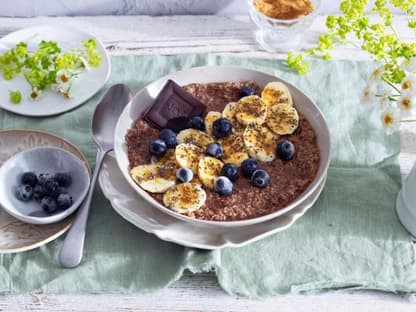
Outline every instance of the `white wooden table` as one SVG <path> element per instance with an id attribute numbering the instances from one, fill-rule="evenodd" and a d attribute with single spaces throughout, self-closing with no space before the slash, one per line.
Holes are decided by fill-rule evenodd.
<path id="1" fill-rule="evenodd" d="M 261 301 L 234 297 L 227 294 L 218 286 L 215 275 L 210 273 L 194 275 L 187 272 L 180 280 L 171 286 L 154 294 L 53 295 L 35 294 L 0 296 L 0 311 L 170 311 L 277 311 L 318 312 L 333 311 L 341 312 L 348 311 L 402 311 L 416 311 L 416 300 L 400 297 L 396 295 L 370 291 L 363 291 L 352 293 L 334 293 L 316 296 L 307 296 L 293 295 L 276 297 Z M 0 18 L 0 37 L 24 27 L 46 24 L 51 25 L 70 25 L 93 33 L 102 40 L 110 53 L 114 55 L 139 54 L 170 54 L 204 52 L 230 54 L 237 56 L 244 56 L 274 58 L 285 58 L 284 54 L 270 54 L 260 51 L 253 38 L 253 27 L 247 16 L 229 17 L 207 16 L 182 16 L 160 17 L 137 16 L 123 17 L 108 16 L 102 17 L 30 18 L 26 19 Z M 416 125 L 406 124 L 401 131 L 402 152 L 400 158 L 403 176 L 407 174 L 416 158 Z M 307 48 L 316 43 L 317 34 L 323 31 L 325 17 L 319 17 L 308 33 L 302 47 Z M 333 52 L 334 59 L 367 59 L 366 54 L 353 48 L 339 48 Z M 407 39 L 414 40 L 411 32 L 407 30 L 405 20 L 399 17 L 396 26 L 397 31 Z"/>

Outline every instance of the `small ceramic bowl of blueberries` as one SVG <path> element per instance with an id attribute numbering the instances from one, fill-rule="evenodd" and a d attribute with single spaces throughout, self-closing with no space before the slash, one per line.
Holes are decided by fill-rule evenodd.
<path id="1" fill-rule="evenodd" d="M 38 147 L 20 152 L 6 161 L 0 169 L 0 205 L 11 215 L 24 222 L 35 224 L 48 224 L 60 221 L 74 212 L 79 206 L 87 194 L 90 182 L 90 177 L 88 169 L 84 162 L 68 151 L 54 147 Z"/>

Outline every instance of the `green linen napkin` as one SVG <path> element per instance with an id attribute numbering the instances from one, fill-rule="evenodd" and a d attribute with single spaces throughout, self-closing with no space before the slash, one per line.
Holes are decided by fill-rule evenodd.
<path id="1" fill-rule="evenodd" d="M 95 192 L 85 249 L 85 257 L 82 265 L 75 269 L 61 269 L 57 262 L 57 254 L 62 242 L 62 237 L 36 250 L 12 255 L 0 254 L 0 293 L 20 293 L 35 291 L 54 293 L 87 293 L 153 291 L 167 286 L 179 278 L 185 268 L 195 272 L 214 270 L 222 287 L 228 292 L 253 297 L 260 297 L 291 293 L 313 293 L 339 289 L 367 288 L 404 293 L 416 293 L 416 259 L 415 246 L 397 221 L 394 210 L 396 195 L 400 188 L 400 172 L 398 164 L 399 139 L 397 135 L 386 137 L 380 127 L 377 114 L 360 104 L 360 93 L 370 72 L 374 67 L 373 62 L 331 61 L 317 61 L 312 63 L 311 70 L 307 75 L 299 76 L 287 70 L 283 62 L 271 60 L 238 58 L 210 55 L 179 55 L 175 56 L 128 56 L 112 57 L 112 73 L 105 88 L 84 105 L 63 115 L 47 118 L 28 118 L 0 111 L 0 129 L 40 129 L 61 135 L 79 146 L 93 165 L 96 150 L 89 133 L 91 117 L 97 101 L 107 87 L 118 82 L 126 83 L 135 91 L 165 74 L 186 68 L 205 65 L 236 65 L 262 70 L 283 78 L 296 85 L 315 101 L 324 113 L 331 129 L 332 141 L 332 160 L 325 189 L 316 204 L 288 230 L 241 248 L 228 248 L 212 252 L 187 248 L 163 241 L 134 227 L 116 214 L 98 188 Z"/>

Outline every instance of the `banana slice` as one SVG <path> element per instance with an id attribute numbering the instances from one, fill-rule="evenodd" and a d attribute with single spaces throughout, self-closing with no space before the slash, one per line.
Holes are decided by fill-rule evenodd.
<path id="1" fill-rule="evenodd" d="M 176 167 L 177 165 L 175 154 L 175 150 L 173 149 L 168 149 L 165 154 L 161 157 L 153 156 L 151 158 L 151 162 L 152 164 L 156 164 L 167 167 Z"/>
<path id="2" fill-rule="evenodd" d="M 227 118 L 232 123 L 233 127 L 233 133 L 241 134 L 244 132 L 245 126 L 239 122 L 235 115 L 237 111 L 236 112 L 236 107 L 237 103 L 235 102 L 229 102 L 224 108 L 222 113 L 222 117 Z"/>
<path id="3" fill-rule="evenodd" d="M 242 136 L 232 133 L 225 138 L 218 141 L 223 146 L 223 152 L 222 159 L 224 163 L 232 163 L 238 166 L 240 166 L 243 161 L 249 157 L 246 150 L 243 138 Z"/>
<path id="4" fill-rule="evenodd" d="M 199 160 L 198 167 L 198 176 L 204 186 L 211 189 L 214 187 L 214 179 L 220 176 L 222 167 L 223 167 L 223 163 L 219 160 L 213 157 L 205 156 Z"/>
<path id="5" fill-rule="evenodd" d="M 177 144 L 188 143 L 190 143 L 199 147 L 200 147 L 205 150 L 208 144 L 213 143 L 215 140 L 209 135 L 204 132 L 194 129 L 186 129 L 181 131 L 180 131 L 177 136 Z"/>
<path id="6" fill-rule="evenodd" d="M 269 82 L 265 87 L 262 92 L 261 97 L 267 104 L 269 107 L 274 105 L 277 104 L 284 104 L 293 105 L 291 94 L 289 90 L 286 85 L 281 82 Z"/>
<path id="7" fill-rule="evenodd" d="M 131 169 L 130 174 L 134 181 L 142 188 L 147 191 L 154 193 L 163 193 L 175 185 L 176 177 L 176 170 L 174 169 L 165 168 L 156 164 L 150 164 L 146 165 L 140 165 L 135 167 Z"/>
<path id="8" fill-rule="evenodd" d="M 193 144 L 189 143 L 184 143 L 177 145 L 175 151 L 175 156 L 176 160 L 180 167 L 187 168 L 191 169 L 195 175 L 198 173 L 198 164 L 199 160 L 203 154 L 203 149 Z"/>
<path id="9" fill-rule="evenodd" d="M 274 161 L 275 157 L 277 135 L 270 131 L 266 125 L 251 124 L 247 126 L 244 132 L 243 137 L 245 145 L 247 149 L 248 153 L 251 157 L 261 161 L 267 162 Z"/>
<path id="10" fill-rule="evenodd" d="M 206 193 L 203 189 L 200 184 L 194 183 L 183 183 L 175 185 L 171 188 L 164 194 L 163 198 L 163 202 L 165 206 L 173 210 L 182 214 L 192 212 L 198 209 L 203 206 L 206 200 Z"/>
<path id="11" fill-rule="evenodd" d="M 254 123 L 262 124 L 265 121 L 267 112 L 267 104 L 259 97 L 255 95 L 244 97 L 237 102 L 236 109 L 236 113 L 235 115 L 238 121 L 243 124 L 246 125 Z"/>
<path id="12" fill-rule="evenodd" d="M 288 104 L 281 104 L 277 105 L 270 106 L 268 111 L 266 123 L 269 128 L 275 133 L 280 135 L 291 134 L 295 131 L 298 126 L 299 122 L 299 117 L 296 109 L 292 106 Z"/>
<path id="13" fill-rule="evenodd" d="M 216 120 L 222 117 L 222 114 L 219 112 L 213 111 L 209 111 L 211 112 L 208 112 L 205 118 L 205 124 L 206 132 L 210 135 L 212 135 L 212 125 L 214 122 Z"/>

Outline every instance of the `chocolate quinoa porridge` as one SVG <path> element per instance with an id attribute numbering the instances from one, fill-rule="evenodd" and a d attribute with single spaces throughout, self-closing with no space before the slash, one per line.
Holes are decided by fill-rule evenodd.
<path id="1" fill-rule="evenodd" d="M 250 183 L 250 179 L 241 175 L 233 184 L 233 193 L 228 196 L 221 196 L 211 189 L 205 188 L 206 194 L 205 204 L 197 210 L 186 215 L 200 219 L 216 221 L 230 221 L 248 219 L 257 217 L 272 213 L 286 206 L 296 199 L 306 189 L 316 176 L 320 161 L 320 156 L 315 133 L 308 121 L 299 112 L 299 125 L 293 134 L 280 136 L 279 140 L 283 138 L 289 139 L 296 146 L 296 155 L 289 161 L 283 161 L 278 158 L 270 162 L 259 162 L 261 168 L 268 172 L 270 176 L 270 183 L 264 188 L 253 187 Z M 206 112 L 213 111 L 221 112 L 227 103 L 239 101 L 239 91 L 243 85 L 250 85 L 259 93 L 259 88 L 255 83 L 249 82 L 242 83 L 232 82 L 225 83 L 193 84 L 186 85 L 182 88 L 197 98 L 207 106 Z M 148 122 L 142 119 L 138 119 L 126 135 L 130 168 L 140 165 L 149 164 L 151 160 L 148 147 L 150 142 L 158 138 L 159 130 L 150 126 Z M 163 205 L 163 194 L 149 194 Z"/>

